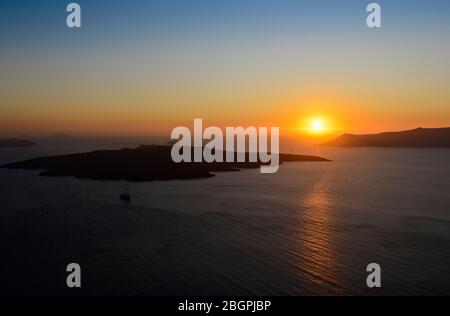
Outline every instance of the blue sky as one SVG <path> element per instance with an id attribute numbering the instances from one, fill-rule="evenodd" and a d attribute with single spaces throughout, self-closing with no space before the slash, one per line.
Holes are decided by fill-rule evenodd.
<path id="1" fill-rule="evenodd" d="M 78 1 L 83 8 L 83 28 L 84 44 L 94 44 L 98 41 L 110 41 L 116 44 L 136 40 L 156 41 L 160 38 L 174 38 L 197 34 L 222 36 L 226 33 L 238 36 L 261 34 L 273 32 L 313 33 L 322 30 L 354 33 L 364 31 L 365 8 L 370 1 L 364 0 L 305 0 L 148 0 L 105 0 L 87 1 Z M 68 31 L 64 27 L 66 13 L 64 8 L 70 1 L 52 0 L 31 1 L 17 0 L 3 0 L 0 23 L 3 42 L 19 45 L 40 45 L 57 46 L 66 41 L 74 41 L 72 33 L 70 38 L 64 36 Z M 397 0 L 395 1 L 377 1 L 382 5 L 384 25 L 393 31 L 410 29 L 410 32 L 439 25 L 449 30 L 450 2 L 445 0 Z M 86 36 L 92 41 L 87 43 Z"/>

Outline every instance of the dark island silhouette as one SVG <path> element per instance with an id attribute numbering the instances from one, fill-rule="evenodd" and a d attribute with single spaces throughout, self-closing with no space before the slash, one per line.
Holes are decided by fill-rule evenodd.
<path id="1" fill-rule="evenodd" d="M 418 129 L 398 132 L 389 132 L 377 134 L 357 135 L 349 134 L 345 134 L 333 140 L 321 144 L 318 146 L 339 147 L 450 147 L 450 128 L 416 128 Z"/>
<path id="2" fill-rule="evenodd" d="M 242 169 L 255 169 L 261 167 L 262 162 L 246 163 L 174 163 L 171 158 L 171 146 L 146 146 L 142 145 L 134 149 L 104 150 L 83 153 L 39 158 L 8 164 L 0 167 L 2 168 L 32 170 L 45 170 L 39 175 L 50 177 L 74 177 L 82 179 L 107 180 L 123 180 L 133 182 L 160 180 L 191 179 L 209 178 L 214 176 L 213 172 L 225 172 L 238 171 Z M 288 154 L 280 154 L 280 162 L 289 162 L 312 161 L 325 162 L 330 160 L 319 157 Z"/>
<path id="3" fill-rule="evenodd" d="M 24 148 L 31 147 L 35 145 L 35 143 L 31 141 L 23 139 L 3 139 L 5 140 L 0 140 L 0 148 Z"/>

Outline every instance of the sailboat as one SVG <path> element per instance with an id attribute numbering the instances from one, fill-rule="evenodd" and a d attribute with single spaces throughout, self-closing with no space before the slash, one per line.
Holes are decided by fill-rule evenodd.
<path id="1" fill-rule="evenodd" d="M 127 202 L 131 202 L 131 199 L 130 186 L 128 182 L 124 182 L 122 185 L 122 191 L 120 195 L 120 199 L 123 201 Z"/>

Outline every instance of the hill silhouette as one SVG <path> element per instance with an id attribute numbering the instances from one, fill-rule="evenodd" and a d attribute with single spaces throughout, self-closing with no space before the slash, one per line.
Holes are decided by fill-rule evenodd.
<path id="1" fill-rule="evenodd" d="M 207 178 L 214 176 L 212 172 L 222 172 L 239 171 L 239 169 L 255 169 L 261 167 L 262 162 L 248 163 L 174 163 L 171 158 L 171 146 L 141 146 L 135 149 L 105 150 L 83 153 L 33 159 L 1 166 L 3 168 L 33 170 L 46 170 L 41 173 L 42 176 L 56 177 L 67 176 L 99 180 L 115 180 L 138 181 L 185 179 Z M 280 154 L 280 162 L 311 161 L 329 161 L 320 157 L 296 155 Z"/>
<path id="2" fill-rule="evenodd" d="M 320 144 L 320 146 L 339 147 L 450 147 L 450 128 L 416 128 L 418 129 L 398 132 L 389 132 L 377 134 L 357 135 L 349 134 L 345 134 L 333 140 Z"/>

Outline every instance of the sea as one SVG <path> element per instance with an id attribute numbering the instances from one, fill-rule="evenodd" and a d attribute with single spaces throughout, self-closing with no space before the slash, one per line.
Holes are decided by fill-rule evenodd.
<path id="1" fill-rule="evenodd" d="M 309 147 L 300 152 L 330 158 L 332 162 L 295 162 L 283 164 L 277 174 L 265 175 L 255 170 L 216 174 L 212 179 L 131 183 L 132 203 L 125 203 L 118 198 L 122 187 L 121 182 L 39 177 L 39 171 L 0 169 L 0 295 L 113 295 L 188 296 L 249 295 L 268 296 L 357 295 L 450 295 L 450 149 L 362 148 L 345 149 Z M 89 151 L 104 146 L 90 144 L 75 146 L 38 146 L 27 149 L 0 149 L 0 164 L 42 156 Z M 73 289 L 67 287 L 67 266 L 76 262 L 81 268 L 82 288 Z M 381 288 L 369 288 L 367 266 L 374 262 L 381 268 Z"/>

